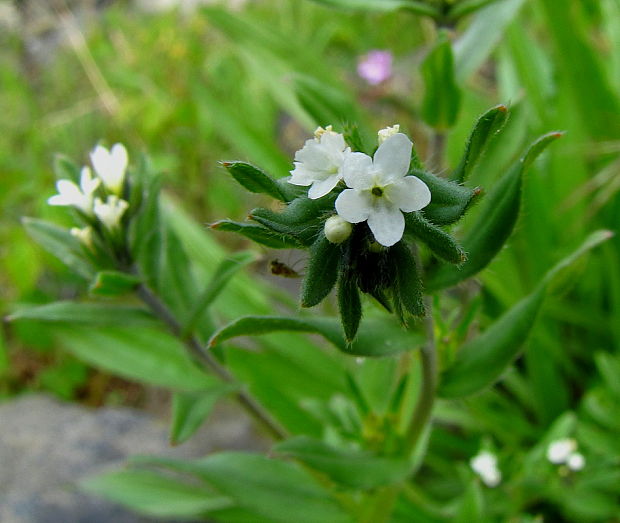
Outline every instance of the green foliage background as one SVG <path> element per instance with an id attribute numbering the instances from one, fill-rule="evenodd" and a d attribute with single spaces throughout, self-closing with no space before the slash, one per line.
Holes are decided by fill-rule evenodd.
<path id="1" fill-rule="evenodd" d="M 202 224 L 224 217 L 239 219 L 257 203 L 231 181 L 217 162 L 232 158 L 250 161 L 279 176 L 288 173 L 291 155 L 317 125 L 355 120 L 368 130 L 398 123 L 409 132 L 425 160 L 431 135 L 420 119 L 425 95 L 421 63 L 437 37 L 430 20 L 406 12 L 364 13 L 341 11 L 299 0 L 252 2 L 239 14 L 209 7 L 188 18 L 176 12 L 148 16 L 121 5 L 111 6 L 86 32 L 86 47 L 61 49 L 51 64 L 35 72 L 25 72 L 20 34 L 0 34 L 0 204 L 3 210 L 0 226 L 0 308 L 7 314 L 19 303 L 37 303 L 81 293 L 81 284 L 28 240 L 19 220 L 24 214 L 66 222 L 63 211 L 45 204 L 53 189 L 52 162 L 59 151 L 80 162 L 97 141 L 125 143 L 130 151 L 149 151 L 156 168 L 163 171 L 170 200 L 179 202 L 187 214 L 174 214 L 181 236 L 191 254 L 211 263 L 242 244 L 237 239 L 204 231 Z M 506 250 L 471 285 L 436 305 L 443 312 L 438 335 L 448 347 L 457 347 L 470 329 L 483 329 L 511 305 L 529 293 L 547 270 L 597 228 L 618 229 L 620 214 L 620 8 L 619 0 L 500 0 L 460 22 L 453 34 L 457 83 L 463 91 L 457 122 L 447 136 L 447 165 L 454 169 L 473 120 L 488 107 L 504 102 L 512 112 L 500 147 L 498 141 L 470 176 L 472 185 L 491 186 L 490 174 L 507 167 L 533 137 L 552 130 L 568 131 L 530 170 L 524 186 L 524 210 Z M 478 492 L 462 492 L 462 481 L 469 475 L 465 462 L 484 441 L 491 441 L 512 484 L 508 499 L 500 490 L 484 494 L 491 514 L 529 521 L 528 516 L 561 514 L 569 521 L 617 521 L 619 489 L 620 444 L 614 434 L 620 430 L 620 237 L 615 237 L 590 257 L 587 267 L 567 274 L 563 292 L 548 300 L 520 359 L 497 388 L 458 403 L 441 402 L 421 485 L 408 496 L 421 501 L 423 516 L 415 516 L 406 503 L 399 509 L 404 522 L 416 517 L 443 519 L 447 512 L 438 500 L 477 500 Z M 0 395 L 8 396 L 29 388 L 44 388 L 71 399 L 88 378 L 88 368 L 58 348 L 46 326 L 23 322 L 5 330 L 0 345 Z M 309 364 L 333 390 L 347 391 L 342 379 L 301 335 L 274 335 L 261 363 L 265 373 L 255 383 L 266 403 L 281 398 L 276 410 L 292 432 L 313 423 L 298 406 L 300 382 L 316 401 L 329 402 L 320 384 L 302 376 Z M 576 481 L 555 475 L 543 458 L 545 442 L 576 433 L 592 471 Z M 395 60 L 395 76 L 386 86 L 371 88 L 355 75 L 357 57 L 374 48 L 391 50 Z M 220 301 L 223 317 L 269 312 L 274 293 L 260 283 L 247 301 L 241 285 Z M 356 371 L 368 403 L 380 406 L 384 399 L 378 375 L 393 372 L 388 363 L 371 362 Z M 11 366 L 21 352 L 43 353 L 44 368 L 32 382 L 19 381 Z M 233 353 L 231 362 L 241 376 L 258 361 L 255 354 L 241 359 Z M 458 302 L 468 303 L 471 312 L 465 319 L 454 315 Z M 284 350 L 291 338 L 299 351 L 293 356 Z"/>

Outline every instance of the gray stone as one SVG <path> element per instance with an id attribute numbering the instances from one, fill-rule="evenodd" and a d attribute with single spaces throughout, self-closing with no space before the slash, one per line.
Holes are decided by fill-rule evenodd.
<path id="1" fill-rule="evenodd" d="M 105 408 L 94 410 L 71 404 L 65 404 L 41 395 L 23 396 L 0 406 L 0 522 L 5 523 L 132 523 L 152 521 L 138 516 L 105 501 L 79 491 L 74 484 L 83 477 L 120 466 L 129 456 L 136 454 L 153 454 L 195 458 L 220 449 L 266 449 L 266 442 L 255 435 L 249 421 L 237 410 L 229 406 L 218 409 L 207 426 L 186 444 L 173 448 L 169 447 L 167 423 L 143 412 L 126 408 Z"/>

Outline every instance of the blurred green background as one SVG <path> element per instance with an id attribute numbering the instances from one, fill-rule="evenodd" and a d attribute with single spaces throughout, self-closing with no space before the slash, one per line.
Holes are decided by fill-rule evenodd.
<path id="1" fill-rule="evenodd" d="M 201 225 L 225 217 L 241 220 L 256 203 L 225 174 L 217 162 L 230 159 L 248 160 L 280 177 L 288 173 L 292 156 L 317 125 L 353 120 L 369 131 L 397 123 L 411 135 L 423 160 L 428 158 L 430 132 L 418 115 L 425 90 L 419 66 L 438 34 L 432 21 L 407 12 L 373 13 L 338 11 L 305 0 L 261 0 L 188 10 L 146 11 L 127 1 L 108 2 L 96 9 L 73 2 L 58 9 L 35 2 L 22 2 L 21 12 L 0 0 L 0 202 L 3 210 L 0 225 L 0 310 L 4 316 L 18 303 L 35 303 L 82 294 L 84 288 L 55 260 L 43 254 L 26 235 L 20 224 L 20 216 L 37 216 L 68 224 L 64 210 L 47 206 L 46 199 L 54 193 L 53 160 L 59 152 L 86 164 L 87 154 L 97 142 L 126 144 L 131 152 L 146 151 L 164 174 L 167 192 Z M 559 129 L 567 132 L 531 169 L 524 188 L 524 211 L 506 250 L 461 294 L 445 301 L 440 333 L 449 345 L 455 319 L 449 308 L 459 300 L 470 304 L 481 328 L 533 288 L 545 271 L 596 228 L 619 229 L 620 211 L 620 0 L 499 0 L 450 28 L 462 104 L 457 122 L 447 135 L 447 168 L 457 165 L 466 136 L 479 113 L 501 102 L 512 109 L 505 139 L 493 146 L 470 179 L 473 185 L 489 186 L 488 173 L 509 165 L 530 140 L 542 133 Z M 580 520 L 617 521 L 620 450 L 620 241 L 618 235 L 592 255 L 583 270 L 572 274 L 569 289 L 548 301 L 522 356 L 500 387 L 457 405 L 439 405 L 440 436 L 433 439 L 428 465 L 438 473 L 445 471 L 450 453 L 472 447 L 450 429 L 455 424 L 485 433 L 512 451 L 533 447 L 560 417 L 577 412 L 577 432 L 589 461 L 599 465 L 589 484 L 570 487 L 584 493 L 561 497 L 562 482 L 557 483 L 557 499 Z M 95 404 L 114 402 L 140 404 L 140 389 L 90 369 L 58 348 L 44 326 L 23 322 L 4 327 L 0 341 L 0 399 L 30 390 L 48 390 L 64 398 Z M 393 53 L 392 78 L 372 87 L 355 70 L 360 57 L 374 48 Z M 243 244 L 238 238 L 207 233 L 227 249 L 237 249 Z M 449 498 L 453 484 L 434 485 L 439 492 Z M 545 513 L 545 501 L 531 511 Z"/>

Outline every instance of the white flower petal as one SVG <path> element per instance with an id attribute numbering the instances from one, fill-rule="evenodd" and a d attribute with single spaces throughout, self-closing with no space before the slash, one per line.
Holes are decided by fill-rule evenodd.
<path id="1" fill-rule="evenodd" d="M 336 198 L 335 206 L 337 213 L 345 220 L 351 223 L 358 223 L 367 220 L 372 209 L 371 198 L 367 193 L 363 193 L 350 189 L 346 189 Z"/>
<path id="2" fill-rule="evenodd" d="M 111 148 L 110 155 L 112 159 L 113 163 L 115 169 L 124 173 L 128 165 L 128 156 L 127 151 L 123 144 L 117 143 Z"/>
<path id="3" fill-rule="evenodd" d="M 306 141 L 304 147 L 296 152 L 295 157 L 295 161 L 300 163 L 310 170 L 320 171 L 329 169 L 331 165 L 331 159 L 325 148 L 318 141 L 311 139 Z"/>
<path id="4" fill-rule="evenodd" d="M 405 222 L 403 214 L 397 207 L 380 202 L 377 202 L 368 218 L 368 225 L 372 232 L 377 242 L 386 247 L 392 246 L 402 238 L 405 226 Z"/>
<path id="5" fill-rule="evenodd" d="M 332 132 L 326 132 L 321 135 L 320 140 L 320 144 L 325 146 L 333 150 L 342 152 L 346 148 L 346 144 L 343 135 L 338 133 Z"/>
<path id="6" fill-rule="evenodd" d="M 404 177 L 408 171 L 411 159 L 412 143 L 407 136 L 401 133 L 396 133 L 385 140 L 379 147 L 375 153 L 374 158 L 374 166 L 376 170 L 382 173 L 389 178 L 395 178 Z"/>
<path id="7" fill-rule="evenodd" d="M 398 183 L 393 184 L 386 187 L 386 196 L 399 208 L 405 212 L 409 212 L 421 210 L 429 204 L 431 200 L 431 193 L 427 185 L 420 179 L 414 176 L 406 176 Z"/>
<path id="8" fill-rule="evenodd" d="M 313 181 L 317 179 L 320 173 L 309 169 L 301 162 L 294 162 L 295 170 L 290 171 L 291 177 L 287 182 L 295 185 L 306 186 L 311 185 Z"/>
<path id="9" fill-rule="evenodd" d="M 317 199 L 329 193 L 338 183 L 340 179 L 340 175 L 336 174 L 324 180 L 315 180 L 308 192 L 308 197 L 311 199 Z"/>
<path id="10" fill-rule="evenodd" d="M 344 179 L 348 187 L 359 190 L 368 189 L 372 188 L 374 184 L 374 173 L 372 159 L 366 154 L 359 152 L 352 152 L 345 157 L 342 169 Z"/>
<path id="11" fill-rule="evenodd" d="M 560 464 L 565 463 L 571 454 L 576 451 L 577 445 L 575 440 L 571 438 L 562 438 L 564 439 L 554 440 L 548 445 L 546 456 L 549 461 L 554 464 Z"/>

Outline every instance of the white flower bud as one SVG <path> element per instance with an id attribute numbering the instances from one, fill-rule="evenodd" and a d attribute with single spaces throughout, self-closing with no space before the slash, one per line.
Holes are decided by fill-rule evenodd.
<path id="1" fill-rule="evenodd" d="M 571 438 L 565 438 L 557 440 L 551 442 L 547 449 L 546 457 L 552 464 L 559 464 L 566 463 L 570 455 L 576 451 L 577 445 L 575 440 Z"/>
<path id="2" fill-rule="evenodd" d="M 470 460 L 470 465 L 472 469 L 481 479 L 486 486 L 493 488 L 500 484 L 502 477 L 501 472 L 497 466 L 497 459 L 495 455 L 488 451 L 482 451 Z"/>
<path id="3" fill-rule="evenodd" d="M 585 465 L 585 459 L 583 455 L 577 452 L 573 452 L 568 458 L 566 462 L 568 468 L 574 471 L 578 471 L 583 469 Z"/>
<path id="4" fill-rule="evenodd" d="M 326 238 L 331 242 L 337 244 L 344 242 L 350 235 L 352 231 L 352 224 L 346 221 L 338 215 L 334 215 L 326 220 L 324 230 Z"/>
<path id="5" fill-rule="evenodd" d="M 93 229 L 90 227 L 80 228 L 74 227 L 70 229 L 71 235 L 78 239 L 82 244 L 91 249 L 93 245 Z"/>
<path id="6" fill-rule="evenodd" d="M 378 144 L 380 145 L 384 142 L 390 137 L 400 132 L 400 124 L 396 124 L 393 126 L 384 128 L 378 131 Z"/>
<path id="7" fill-rule="evenodd" d="M 314 131 L 314 135 L 316 139 L 320 141 L 321 137 L 325 134 L 339 134 L 335 132 L 334 133 L 332 125 L 329 125 L 324 128 L 320 126 Z"/>
<path id="8" fill-rule="evenodd" d="M 101 199 L 97 198 L 94 205 L 94 212 L 98 219 L 110 230 L 114 230 L 119 225 L 122 216 L 129 206 L 128 202 L 113 195 L 109 195 L 105 204 Z"/>

